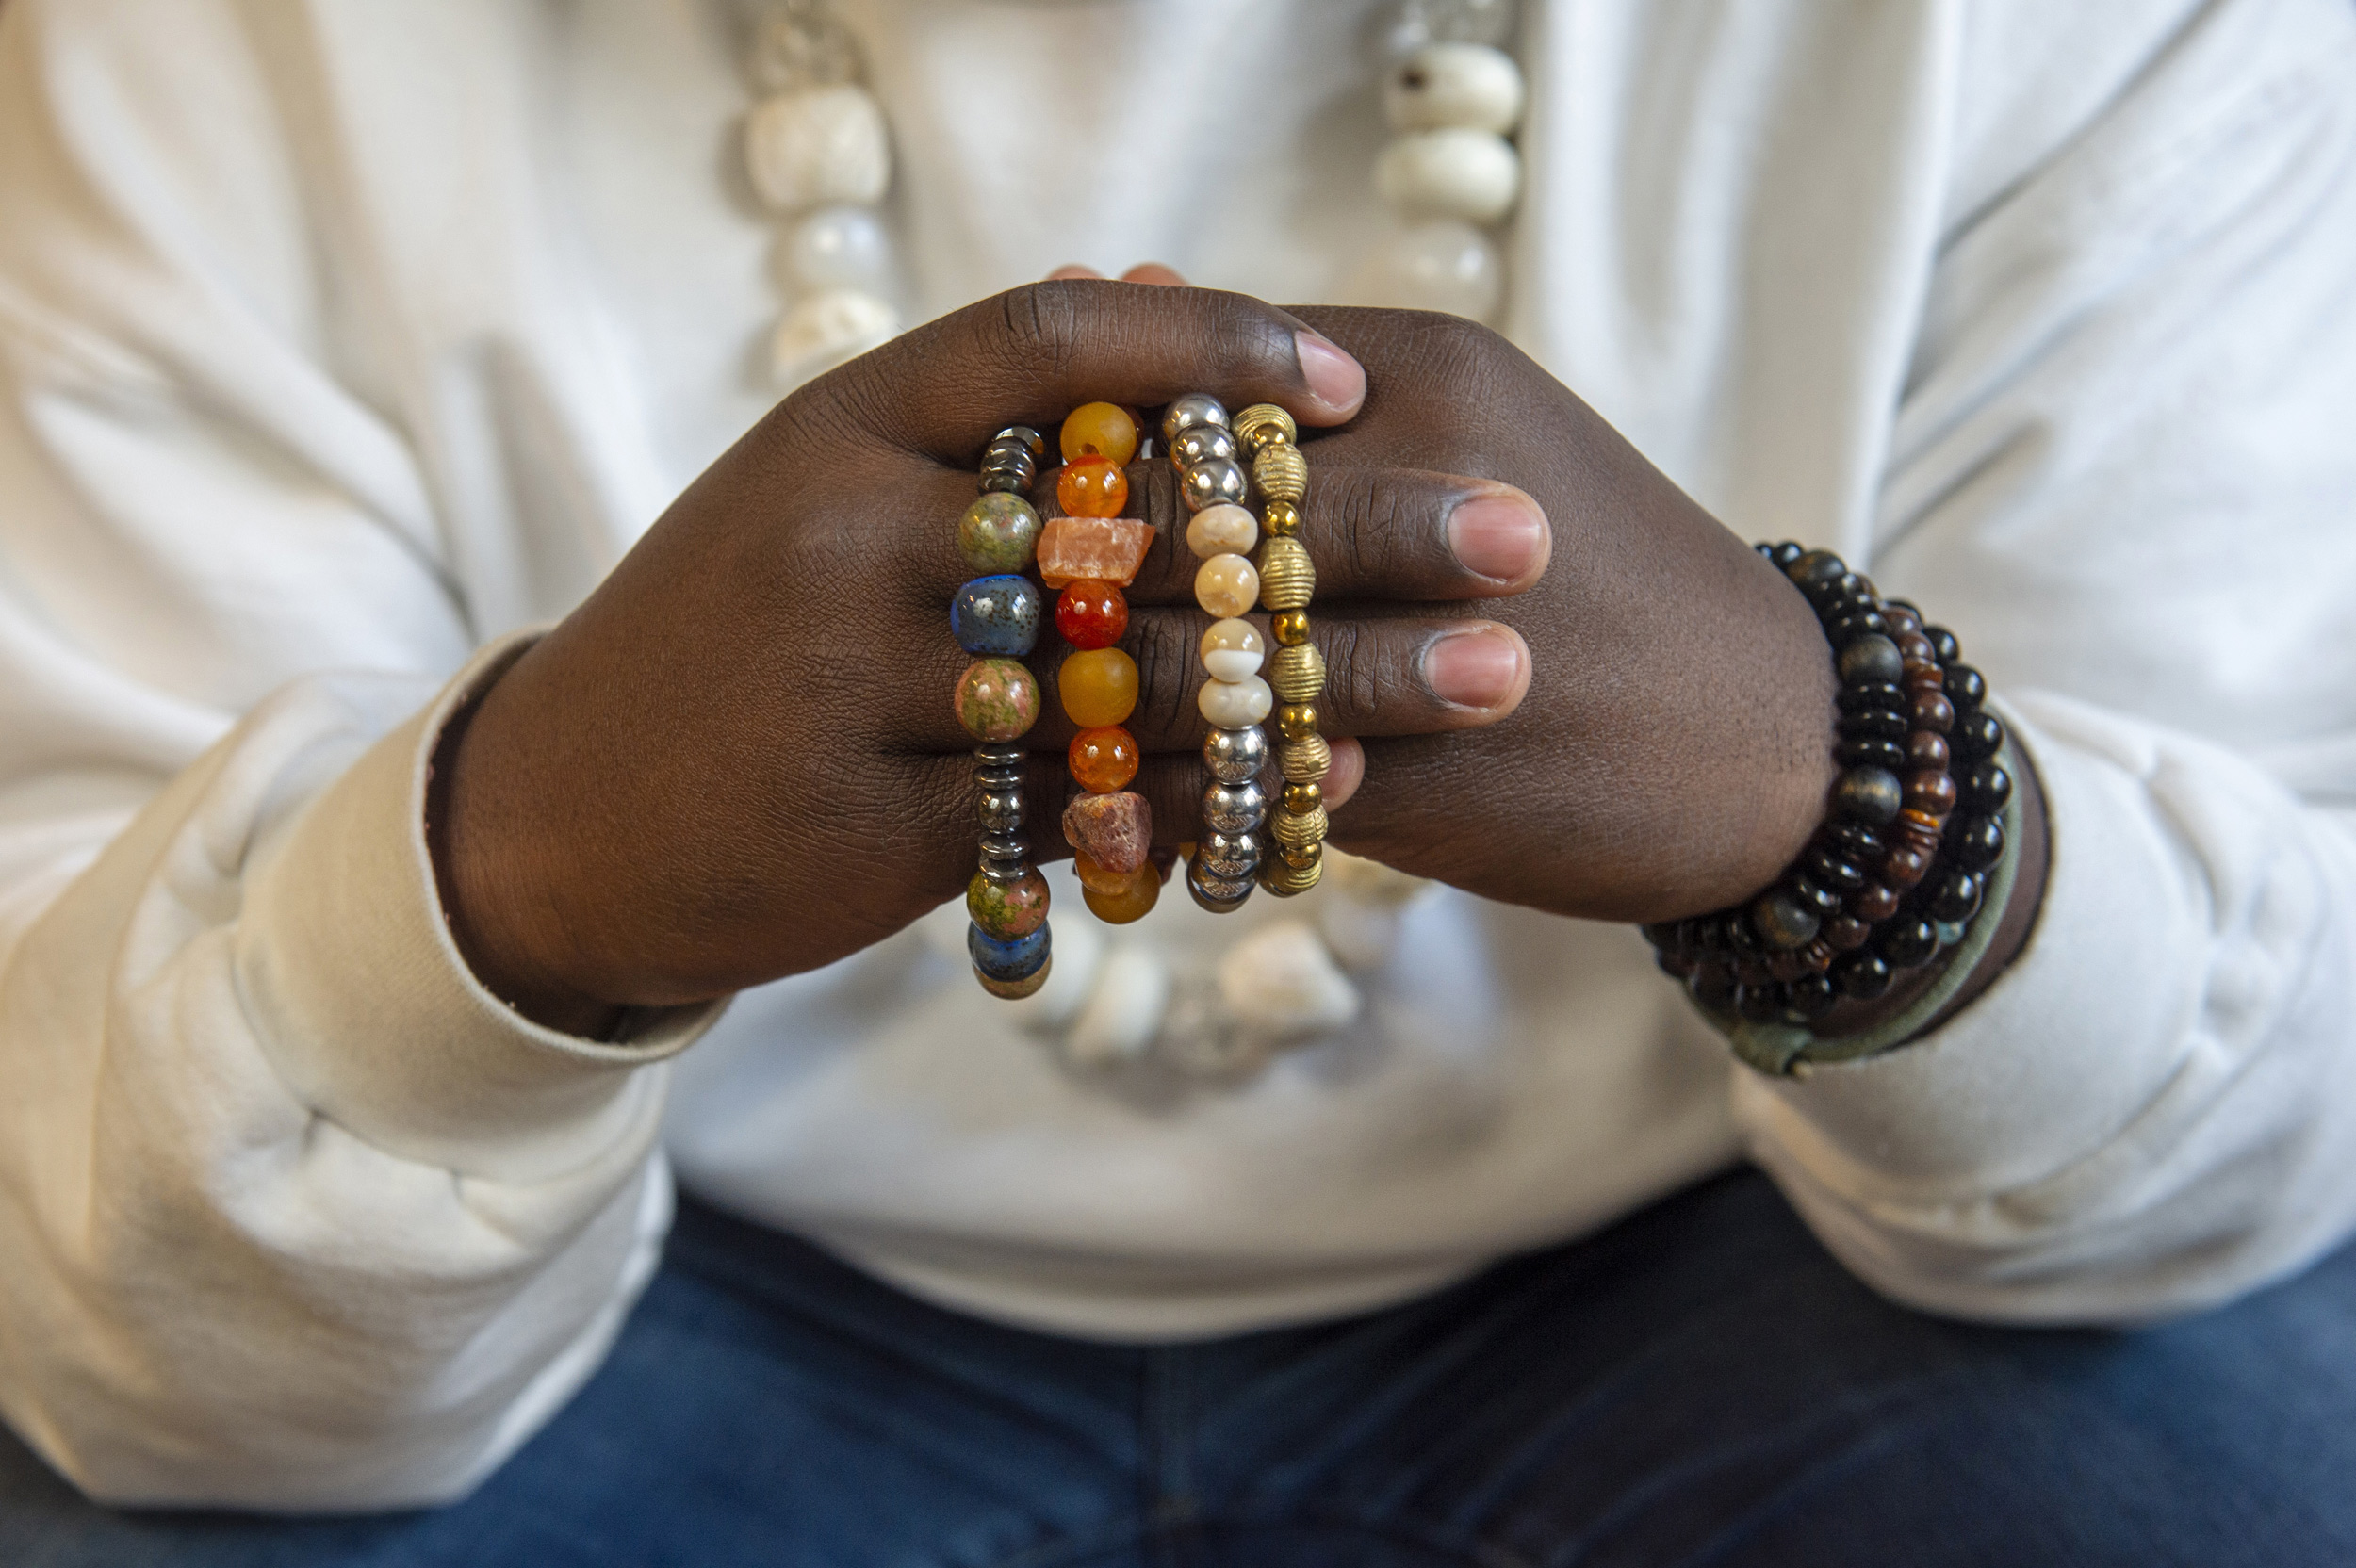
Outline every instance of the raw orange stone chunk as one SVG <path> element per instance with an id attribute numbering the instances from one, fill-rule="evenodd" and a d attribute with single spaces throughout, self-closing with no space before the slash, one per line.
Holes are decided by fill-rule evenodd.
<path id="1" fill-rule="evenodd" d="M 1109 402 L 1089 402 L 1073 411 L 1062 424 L 1059 440 L 1061 453 L 1067 464 L 1090 456 L 1104 458 L 1116 466 L 1124 466 L 1134 457 L 1139 441 L 1137 421 L 1125 409 Z"/>
<path id="2" fill-rule="evenodd" d="M 1044 584 L 1052 589 L 1061 589 L 1075 580 L 1096 579 L 1125 587 L 1133 581 L 1155 536 L 1150 525 L 1133 518 L 1072 516 L 1051 518 L 1041 531 L 1035 557 Z"/>
<path id="3" fill-rule="evenodd" d="M 1075 516 L 1113 517 L 1119 515 L 1128 498 L 1128 484 L 1122 467 L 1105 459 L 1090 457 L 1069 463 L 1057 477 L 1057 499 L 1064 512 Z"/>

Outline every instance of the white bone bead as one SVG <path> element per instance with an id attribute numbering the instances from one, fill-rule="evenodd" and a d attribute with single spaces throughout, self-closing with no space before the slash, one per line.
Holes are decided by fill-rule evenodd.
<path id="1" fill-rule="evenodd" d="M 1203 560 L 1222 553 L 1248 554 L 1257 540 L 1257 522 L 1251 513 L 1241 506 L 1222 502 L 1194 514 L 1188 524 L 1186 536 L 1190 551 Z"/>
<path id="2" fill-rule="evenodd" d="M 1446 220 L 1418 224 L 1396 233 L 1375 248 L 1343 285 L 1340 297 L 1345 303 L 1445 312 L 1485 322 L 1494 316 L 1502 294 L 1503 266 L 1496 245 L 1481 232 L 1459 220 Z"/>
<path id="3" fill-rule="evenodd" d="M 772 207 L 788 213 L 826 204 L 869 204 L 880 200 L 889 183 L 891 162 L 885 119 L 875 100 L 860 87 L 846 84 L 773 95 L 759 103 L 745 122 L 747 172 L 758 193 Z"/>
<path id="4" fill-rule="evenodd" d="M 1391 71 L 1384 87 L 1384 107 L 1392 128 L 1403 131 L 1461 127 L 1504 135 L 1514 129 L 1525 105 L 1525 87 L 1516 62 L 1499 50 L 1473 43 L 1436 43 L 1420 50 Z"/>
<path id="5" fill-rule="evenodd" d="M 1450 218 L 1483 224 L 1497 222 L 1511 210 L 1518 195 L 1521 176 L 1519 158 L 1513 146 L 1493 133 L 1457 127 L 1405 134 L 1393 140 L 1378 157 L 1376 186 L 1383 201 L 1408 219 Z"/>
<path id="6" fill-rule="evenodd" d="M 795 384 L 891 337 L 899 329 L 898 315 L 889 303 L 860 290 L 836 287 L 800 299 L 779 322 L 772 342 L 773 371 L 779 384 Z"/>

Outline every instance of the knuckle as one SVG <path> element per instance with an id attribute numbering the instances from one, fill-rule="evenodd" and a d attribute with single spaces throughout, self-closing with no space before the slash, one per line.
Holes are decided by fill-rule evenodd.
<path id="1" fill-rule="evenodd" d="M 1130 648 L 1139 675 L 1137 714 L 1150 733 L 1185 734 L 1191 731 L 1196 633 L 1191 618 L 1181 614 L 1157 614 L 1131 624 L 1137 629 Z"/>
<path id="2" fill-rule="evenodd" d="M 1083 302 L 1091 290 L 1088 280 L 1050 280 L 1023 285 L 997 297 L 998 335 L 1002 352 L 1007 357 L 1054 374 L 1070 368 L 1088 312 Z"/>

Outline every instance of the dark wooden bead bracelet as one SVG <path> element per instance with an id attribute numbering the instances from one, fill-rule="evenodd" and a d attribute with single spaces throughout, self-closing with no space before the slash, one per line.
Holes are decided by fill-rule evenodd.
<path id="1" fill-rule="evenodd" d="M 1737 907 L 1644 927 L 1663 970 L 1684 980 L 1704 1008 L 1755 1021 L 1808 1025 L 1846 997 L 1869 1000 L 1887 992 L 1900 971 L 1920 967 L 1960 939 L 1981 906 L 1986 876 L 2005 849 L 2001 814 L 2012 781 L 1995 758 L 2005 739 L 2001 722 L 1981 710 L 1987 685 L 1977 671 L 1962 663 L 1956 639 L 1905 600 L 1883 601 L 1872 584 L 1831 553 L 1785 543 L 1757 547 L 1808 599 L 1831 646 L 1841 681 L 1835 757 L 1844 770 L 1832 790 L 1829 816 L 1793 864 L 1767 890 Z"/>

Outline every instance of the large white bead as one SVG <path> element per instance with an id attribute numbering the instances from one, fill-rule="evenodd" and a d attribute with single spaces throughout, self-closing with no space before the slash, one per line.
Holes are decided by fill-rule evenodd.
<path id="1" fill-rule="evenodd" d="M 794 291 L 847 287 L 881 293 L 891 269 L 890 240 L 876 213 L 863 207 L 837 205 L 816 209 L 790 226 L 780 240 L 777 259 L 782 281 Z"/>
<path id="2" fill-rule="evenodd" d="M 874 98 L 859 86 L 844 84 L 773 95 L 759 103 L 744 125 L 746 156 L 751 182 L 763 201 L 776 209 L 790 212 L 826 204 L 871 204 L 881 198 L 890 181 L 890 154 L 884 115 Z"/>
<path id="3" fill-rule="evenodd" d="M 1283 921 L 1265 925 L 1240 939 L 1222 956 L 1218 970 L 1219 995 L 1228 1011 L 1245 1030 L 1269 1039 L 1284 1040 L 1333 1031 L 1352 1021 L 1363 1004 L 1360 991 L 1340 970 L 1315 931 L 1299 921 Z"/>
<path id="4" fill-rule="evenodd" d="M 1376 164 L 1376 185 L 1381 197 L 1393 208 L 1409 219 L 1451 218 L 1482 224 L 1497 222 L 1511 210 L 1519 193 L 1521 173 L 1518 155 L 1511 144 L 1493 133 L 1458 127 L 1403 134 L 1384 148 Z"/>
<path id="5" fill-rule="evenodd" d="M 772 342 L 773 371 L 779 384 L 795 384 L 840 362 L 882 343 L 899 330 L 898 315 L 888 302 L 859 289 L 837 288 L 821 291 L 798 301 L 779 322 Z"/>
<path id="6" fill-rule="evenodd" d="M 1198 707 L 1208 723 L 1216 728 L 1234 729 L 1260 724 L 1273 709 L 1273 693 L 1266 679 L 1256 675 L 1246 675 L 1241 680 L 1230 681 L 1214 678 L 1204 682 L 1198 695 Z"/>
<path id="7" fill-rule="evenodd" d="M 1168 963 L 1149 947 L 1129 942 L 1116 947 L 1103 964 L 1087 1003 L 1061 1043 L 1065 1057 L 1076 1065 L 1095 1067 L 1134 1059 L 1145 1054 L 1161 1029 L 1172 982 Z"/>
<path id="8" fill-rule="evenodd" d="M 1415 225 L 1395 234 L 1375 249 L 1343 285 L 1340 297 L 1347 303 L 1445 312 L 1485 322 L 1492 318 L 1500 301 L 1504 270 L 1497 248 L 1485 234 L 1461 221 L 1445 220 Z"/>
<path id="9" fill-rule="evenodd" d="M 1420 50 L 1391 71 L 1384 87 L 1384 108 L 1393 129 L 1406 131 L 1461 127 L 1504 135 L 1514 129 L 1525 105 L 1525 87 L 1517 64 L 1500 50 L 1472 43 L 1436 43 Z"/>

